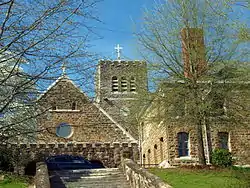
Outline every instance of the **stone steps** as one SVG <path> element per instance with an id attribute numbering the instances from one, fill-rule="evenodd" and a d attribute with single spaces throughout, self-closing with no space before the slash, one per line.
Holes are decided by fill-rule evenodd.
<path id="1" fill-rule="evenodd" d="M 117 168 L 104 168 L 102 169 L 90 169 L 72 170 L 58 171 L 50 172 L 51 188 L 130 188 L 129 182 L 126 179 L 123 173 Z"/>

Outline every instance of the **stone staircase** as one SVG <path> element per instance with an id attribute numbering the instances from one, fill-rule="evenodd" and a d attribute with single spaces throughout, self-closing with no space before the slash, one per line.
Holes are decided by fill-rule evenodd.
<path id="1" fill-rule="evenodd" d="M 130 188 L 129 182 L 127 181 L 125 176 L 120 169 L 116 168 L 103 168 L 99 169 L 88 169 L 74 170 L 60 171 L 56 171 L 50 172 L 50 176 L 51 188 Z"/>

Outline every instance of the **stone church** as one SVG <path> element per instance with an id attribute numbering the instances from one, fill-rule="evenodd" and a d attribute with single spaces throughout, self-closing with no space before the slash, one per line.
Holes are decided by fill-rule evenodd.
<path id="1" fill-rule="evenodd" d="M 96 97 L 93 103 L 84 92 L 75 85 L 75 84 L 65 73 L 54 82 L 39 98 L 39 108 L 42 114 L 38 120 L 39 129 L 43 131 L 38 136 L 39 141 L 48 143 L 51 142 L 77 143 L 81 142 L 96 143 L 102 143 L 107 142 L 111 143 L 118 142 L 120 143 L 125 142 L 129 143 L 133 142 L 137 143 L 138 139 L 138 131 L 136 128 L 135 122 L 131 117 L 131 113 L 132 105 L 140 94 L 147 91 L 147 72 L 146 63 L 142 61 L 124 61 L 119 59 L 114 61 L 99 61 L 96 73 L 95 79 Z"/>
<path id="2" fill-rule="evenodd" d="M 42 114 L 38 119 L 39 128 L 43 131 L 38 135 L 39 141 L 50 143 L 80 143 L 84 142 L 93 143 L 137 143 L 140 151 L 140 162 L 145 165 L 153 164 L 158 165 L 164 162 L 169 165 L 188 164 L 198 164 L 197 137 L 194 124 L 185 121 L 183 113 L 177 115 L 173 115 L 166 110 L 166 106 L 173 108 L 170 104 L 160 105 L 156 105 L 159 98 L 156 97 L 151 100 L 147 100 L 148 93 L 147 64 L 143 61 L 122 61 L 118 55 L 118 60 L 101 60 L 98 64 L 95 77 L 95 99 L 93 103 L 84 92 L 76 86 L 74 82 L 65 74 L 58 78 L 39 98 L 39 108 Z M 209 164 L 210 153 L 212 152 L 207 149 L 223 148 L 231 151 L 237 164 L 250 164 L 250 131 L 248 118 L 250 113 L 245 114 L 246 121 L 242 124 L 235 124 L 229 121 L 225 110 L 230 108 L 231 104 L 227 104 L 227 109 L 223 104 L 215 102 L 216 108 L 219 107 L 223 110 L 223 114 L 215 117 L 214 113 L 210 119 L 210 125 L 207 131 L 209 135 L 204 138 L 206 158 Z M 182 106 L 182 102 L 178 100 L 176 96 L 169 95 L 174 88 L 182 87 L 182 82 L 170 80 L 163 84 L 166 89 L 162 95 L 166 97 L 170 101 L 176 101 L 175 107 Z M 205 51 L 204 40 L 201 32 L 198 32 L 198 38 L 199 44 L 197 48 L 201 55 L 198 61 L 202 63 L 198 65 L 201 75 L 205 64 L 204 59 Z M 237 99 L 247 96 L 243 102 L 245 106 L 250 104 L 249 97 L 249 83 L 241 83 L 241 89 L 234 92 Z M 189 72 L 188 57 L 184 55 L 183 59 L 184 63 L 184 72 L 185 76 L 189 76 Z M 163 115 L 162 118 L 156 118 L 158 114 Z M 220 88 L 223 86 L 218 83 L 216 87 Z M 181 38 L 185 41 L 185 35 Z"/>

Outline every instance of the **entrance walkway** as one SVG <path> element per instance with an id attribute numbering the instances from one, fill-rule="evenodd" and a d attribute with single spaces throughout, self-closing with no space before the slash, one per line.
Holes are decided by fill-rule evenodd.
<path id="1" fill-rule="evenodd" d="M 126 178 L 122 172 L 117 168 L 102 168 L 100 169 L 88 169 L 74 170 L 56 171 L 50 172 L 50 174 L 51 188 L 130 188 L 129 182 L 126 179 Z"/>

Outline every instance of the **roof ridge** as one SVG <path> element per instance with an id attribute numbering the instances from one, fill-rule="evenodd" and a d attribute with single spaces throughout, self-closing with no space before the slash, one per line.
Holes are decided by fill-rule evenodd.
<path id="1" fill-rule="evenodd" d="M 109 119 L 123 132 L 131 141 L 136 141 L 137 143 L 137 140 L 128 132 L 117 122 L 101 107 L 100 106 L 100 105 L 94 102 L 93 101 L 93 105 L 97 107 L 105 116 Z"/>
<path id="2" fill-rule="evenodd" d="M 55 86 L 61 81 L 64 80 L 71 83 L 77 90 L 78 88 L 78 92 L 79 91 L 88 99 L 90 98 L 86 95 L 87 94 L 83 92 L 67 75 L 63 75 L 59 77 L 43 92 L 37 99 L 38 102 L 49 90 L 50 90 Z"/>

